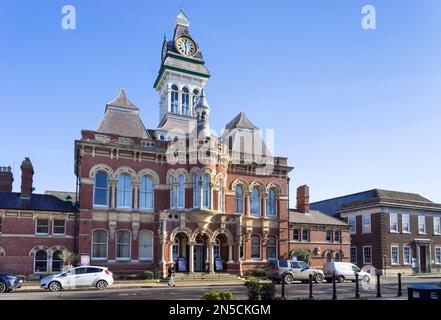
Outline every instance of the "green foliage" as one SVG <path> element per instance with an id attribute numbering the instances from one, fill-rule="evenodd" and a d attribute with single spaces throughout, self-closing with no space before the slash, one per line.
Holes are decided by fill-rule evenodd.
<path id="1" fill-rule="evenodd" d="M 266 271 L 262 269 L 253 269 L 255 270 L 250 270 L 248 274 L 250 275 L 248 276 L 259 278 L 266 278 Z"/>
<path id="2" fill-rule="evenodd" d="M 245 286 L 246 286 L 248 290 L 247 289 L 248 299 L 251 300 L 259 300 L 261 283 L 256 279 L 251 278 L 245 282 Z"/>
<path id="3" fill-rule="evenodd" d="M 132 281 L 139 280 L 147 280 L 154 279 L 155 277 L 153 272 L 149 271 L 145 271 L 143 274 L 129 275 L 123 275 L 118 277 L 119 280 L 128 280 Z"/>
<path id="4" fill-rule="evenodd" d="M 274 300 L 275 298 L 276 292 L 276 288 L 274 284 L 272 283 L 266 283 L 261 286 L 260 291 L 261 299 L 264 300 Z"/>
<path id="5" fill-rule="evenodd" d="M 143 279 L 148 280 L 154 279 L 155 277 L 155 276 L 154 272 L 150 271 L 145 271 L 143 274 Z"/>
<path id="6" fill-rule="evenodd" d="M 302 261 L 306 262 L 304 263 L 309 263 L 310 259 L 311 259 L 311 255 L 310 251 L 306 250 L 296 249 L 294 252 L 294 254 L 297 258 L 297 260 Z"/>
<path id="7" fill-rule="evenodd" d="M 234 296 L 231 292 L 227 291 L 211 291 L 213 292 L 208 292 L 203 295 L 202 300 L 235 300 Z"/>
<path id="8" fill-rule="evenodd" d="M 45 274 L 40 274 L 39 276 L 39 280 L 40 280 L 48 276 L 54 275 L 51 273 L 43 273 Z"/>

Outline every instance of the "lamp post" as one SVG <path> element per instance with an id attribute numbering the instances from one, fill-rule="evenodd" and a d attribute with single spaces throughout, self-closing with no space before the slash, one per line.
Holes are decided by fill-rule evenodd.
<path id="1" fill-rule="evenodd" d="M 289 209 L 290 205 L 290 178 L 288 175 L 287 179 L 288 195 L 288 203 L 287 207 L 288 215 L 288 250 L 288 261 L 290 258 L 290 207 Z"/>

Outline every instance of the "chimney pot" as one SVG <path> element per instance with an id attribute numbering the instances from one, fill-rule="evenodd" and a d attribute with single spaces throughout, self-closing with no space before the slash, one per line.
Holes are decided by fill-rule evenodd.
<path id="1" fill-rule="evenodd" d="M 11 171 L 11 167 L 2 166 L 1 168 L 0 166 L 0 192 L 12 192 L 13 182 L 13 175 Z"/>

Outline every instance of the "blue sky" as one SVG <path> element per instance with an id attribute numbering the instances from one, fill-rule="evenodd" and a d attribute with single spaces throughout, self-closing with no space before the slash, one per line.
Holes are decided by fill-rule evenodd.
<path id="1" fill-rule="evenodd" d="M 73 162 L 74 140 L 80 138 L 81 129 L 95 129 L 102 117 L 106 103 L 115 97 L 120 87 L 124 87 L 130 99 L 141 108 L 141 115 L 146 127 L 155 128 L 158 123 L 158 96 L 152 87 L 159 68 L 163 34 L 171 38 L 174 19 L 181 5 L 191 21 L 191 34 L 201 48 L 212 76 L 206 87 L 207 98 L 212 108 L 211 126 L 218 131 L 240 111 L 244 111 L 256 126 L 275 129 L 275 154 L 289 157 L 289 164 L 295 168 L 291 175 L 291 204 L 294 205 L 295 187 L 308 183 L 313 201 L 378 187 L 419 193 L 440 204 L 441 158 L 440 144 L 441 94 L 441 0 L 376 0 L 219 1 L 73 1 L 44 1 L 0 0 L 0 165 L 14 165 L 14 190 L 20 190 L 20 164 L 25 156 L 30 156 L 35 168 L 34 183 L 37 192 L 48 190 L 76 190 Z M 377 12 L 377 29 L 368 31 L 361 29 L 361 8 L 367 4 L 375 5 Z M 75 5 L 77 12 L 77 30 L 61 29 L 61 7 L 66 4 Z"/>

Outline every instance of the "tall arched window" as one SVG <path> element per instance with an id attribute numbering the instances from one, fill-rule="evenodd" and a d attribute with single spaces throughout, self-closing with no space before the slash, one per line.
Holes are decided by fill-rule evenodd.
<path id="1" fill-rule="evenodd" d="M 277 257 L 277 244 L 276 237 L 274 236 L 268 236 L 267 243 L 267 259 L 276 259 Z"/>
<path id="2" fill-rule="evenodd" d="M 172 176 L 169 177 L 170 196 L 170 209 L 172 209 L 176 207 L 175 194 L 176 190 L 175 181 L 174 182 L 175 178 Z"/>
<path id="3" fill-rule="evenodd" d="M 203 205 L 204 208 L 209 208 L 211 204 L 211 190 L 210 177 L 208 174 L 204 174 L 202 177 Z"/>
<path id="4" fill-rule="evenodd" d="M 99 260 L 106 260 L 108 255 L 108 238 L 107 231 L 103 230 L 94 230 L 92 234 L 92 259 Z"/>
<path id="5" fill-rule="evenodd" d="M 269 191 L 268 195 L 267 204 L 267 216 L 270 217 L 276 217 L 277 215 L 277 204 L 276 206 L 277 200 L 277 196 L 276 192 L 272 187 Z"/>
<path id="6" fill-rule="evenodd" d="M 235 190 L 235 198 L 236 212 L 239 213 L 244 213 L 244 192 L 242 186 L 238 185 L 236 185 Z"/>
<path id="7" fill-rule="evenodd" d="M 47 255 L 46 251 L 42 250 L 38 250 L 35 255 L 34 270 L 35 273 L 41 273 L 46 272 L 48 271 L 47 264 Z"/>
<path id="8" fill-rule="evenodd" d="M 146 176 L 141 177 L 140 188 L 140 208 L 143 209 L 149 210 L 153 210 L 153 202 L 154 196 L 153 185 L 153 181 L 150 177 Z"/>
<path id="9" fill-rule="evenodd" d="M 153 260 L 153 232 L 145 230 L 140 232 L 139 233 L 139 238 L 138 242 L 139 244 L 138 255 L 140 260 Z"/>
<path id="10" fill-rule="evenodd" d="M 178 208 L 185 208 L 185 176 L 183 175 L 179 175 L 178 178 L 178 195 L 177 193 L 178 198 L 178 202 L 177 204 Z"/>
<path id="11" fill-rule="evenodd" d="M 327 262 L 332 262 L 333 260 L 332 254 L 329 252 L 326 254 L 326 258 Z"/>
<path id="12" fill-rule="evenodd" d="M 178 100 L 179 93 L 178 88 L 176 85 L 172 85 L 171 90 L 171 112 L 174 113 L 178 113 L 178 109 L 179 107 L 178 103 L 179 99 Z"/>
<path id="13" fill-rule="evenodd" d="M 222 178 L 219 178 L 218 181 L 218 211 L 223 211 L 223 182 Z"/>
<path id="14" fill-rule="evenodd" d="M 129 260 L 131 256 L 131 235 L 129 231 L 123 230 L 121 230 L 117 232 L 116 251 L 116 259 L 125 260 Z"/>
<path id="15" fill-rule="evenodd" d="M 182 114 L 185 115 L 189 115 L 190 103 L 190 96 L 188 88 L 184 87 L 182 91 Z"/>
<path id="16" fill-rule="evenodd" d="M 94 197 L 93 204 L 95 205 L 104 206 L 108 206 L 108 200 L 109 188 L 108 177 L 106 173 L 104 172 L 97 172 L 95 176 L 94 187 Z"/>
<path id="17" fill-rule="evenodd" d="M 213 248 L 214 258 L 219 257 L 221 256 L 221 252 L 220 248 L 221 248 L 219 239 L 216 239 L 216 241 Z"/>
<path id="18" fill-rule="evenodd" d="M 120 174 L 118 177 L 117 198 L 117 206 L 120 208 L 131 208 L 132 206 L 132 183 L 131 179 L 128 175 L 124 174 Z"/>
<path id="19" fill-rule="evenodd" d="M 251 238 L 251 258 L 254 259 L 260 259 L 261 257 L 261 248 L 260 237 L 256 235 L 253 235 Z"/>
<path id="20" fill-rule="evenodd" d="M 261 214 L 261 202 L 260 191 L 257 187 L 253 187 L 251 195 L 251 214 L 255 216 L 260 216 Z"/>
<path id="21" fill-rule="evenodd" d="M 198 208 L 200 205 L 200 194 L 199 177 L 198 175 L 194 175 L 193 178 L 193 206 L 194 208 Z"/>
<path id="22" fill-rule="evenodd" d="M 64 262 L 62 258 L 61 259 L 62 251 L 60 250 L 58 250 L 54 252 L 52 256 L 52 272 L 60 272 L 63 270 Z"/>
<path id="23" fill-rule="evenodd" d="M 340 262 L 341 260 L 341 256 L 340 252 L 336 252 L 335 254 L 335 258 L 333 259 L 337 262 Z"/>

